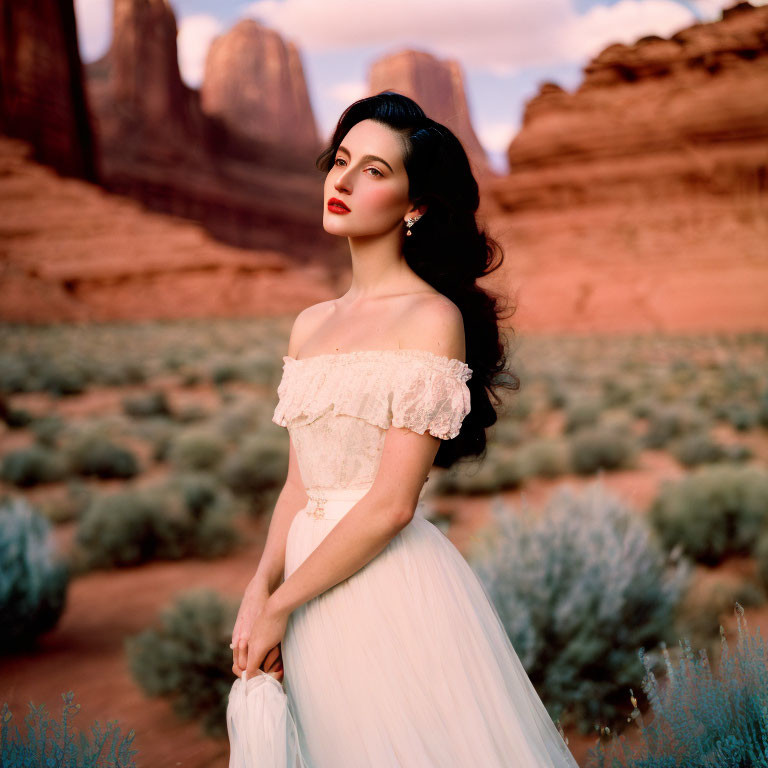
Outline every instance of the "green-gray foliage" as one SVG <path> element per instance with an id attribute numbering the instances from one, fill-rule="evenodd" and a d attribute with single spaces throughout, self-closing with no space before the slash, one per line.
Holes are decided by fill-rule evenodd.
<path id="1" fill-rule="evenodd" d="M 70 718 L 79 712 L 81 704 L 74 704 L 74 692 L 70 691 L 62 694 L 63 704 L 61 722 L 50 717 L 44 704 L 29 703 L 30 712 L 25 718 L 25 732 L 23 737 L 17 725 L 11 722 L 13 717 L 7 702 L 4 702 L 0 715 L 0 764 L 5 768 L 45 768 L 56 766 L 63 768 L 136 768 L 134 757 L 139 751 L 130 748 L 135 736 L 133 729 L 123 738 L 117 720 L 108 721 L 104 730 L 97 719 L 91 726 L 92 739 L 71 725 Z"/>
<path id="2" fill-rule="evenodd" d="M 470 558 L 500 616 L 517 654 L 554 719 L 567 711 L 583 731 L 589 729 L 597 718 L 612 719 L 618 715 L 617 699 L 642 670 L 636 652 L 641 645 L 654 645 L 668 638 L 673 618 L 691 571 L 687 560 L 669 566 L 644 521 L 595 481 L 579 496 L 567 486 L 560 488 L 542 512 L 520 516 L 497 499 L 494 505 L 495 526 Z"/>
<path id="3" fill-rule="evenodd" d="M 140 470 L 138 459 L 129 449 L 117 444 L 107 437 L 96 433 L 79 435 L 68 448 L 68 459 L 72 471 L 82 476 L 93 476 L 104 479 L 117 478 L 125 479 L 135 476 Z"/>
<path id="4" fill-rule="evenodd" d="M 570 440 L 570 463 L 576 473 L 585 475 L 589 475 L 601 470 L 615 470 L 631 466 L 636 452 L 633 437 L 627 430 L 611 425 L 603 425 L 592 427 L 585 427 L 577 431 Z"/>
<path id="5" fill-rule="evenodd" d="M 244 440 L 237 450 L 226 459 L 221 468 L 221 476 L 227 487 L 235 493 L 248 499 L 254 512 L 263 512 L 271 506 L 275 494 L 285 481 L 287 470 L 287 443 L 281 439 L 267 438 L 261 435 L 255 435 Z"/>
<path id="6" fill-rule="evenodd" d="M 718 671 L 712 670 L 706 650 L 701 650 L 696 658 L 687 639 L 680 643 L 682 651 L 676 665 L 665 648 L 666 684 L 661 687 L 642 649 L 639 653 L 645 667 L 645 676 L 641 683 L 649 701 L 653 718 L 646 725 L 632 694 L 634 710 L 630 716 L 640 727 L 639 739 L 634 733 L 630 741 L 625 734 L 605 744 L 599 742 L 588 754 L 586 768 L 768 768 L 768 650 L 760 633 L 748 634 L 741 606 L 736 603 L 739 641 L 734 651 L 729 648 L 724 631 L 720 626 L 722 650 Z"/>
<path id="7" fill-rule="evenodd" d="M 665 447 L 669 441 L 682 436 L 692 431 L 697 432 L 707 427 L 706 420 L 700 412 L 688 405 L 679 403 L 659 405 L 649 416 L 648 428 L 643 440 L 647 448 L 660 449 Z"/>
<path id="8" fill-rule="evenodd" d="M 6 652 L 16 650 L 27 645 L 39 635 L 51 629 L 58 621 L 65 605 L 69 576 L 68 566 L 56 553 L 50 523 L 23 498 L 4 496 L 0 498 L 0 614 L 3 618 L 0 633 L 0 651 Z"/>
<path id="9" fill-rule="evenodd" d="M 193 590 L 179 596 L 176 602 L 162 612 L 158 625 L 126 640 L 126 650 L 131 673 L 146 695 L 170 697 L 175 712 L 184 718 L 200 718 L 205 732 L 211 735 L 221 736 L 225 732 L 227 697 L 234 680 L 232 669 L 232 653 L 229 646 L 238 606 L 224 602 L 215 592 L 207 590 Z"/>
<path id="10" fill-rule="evenodd" d="M 166 395 L 163 390 L 154 390 L 145 393 L 123 398 L 122 405 L 124 412 L 128 415 L 134 418 L 145 418 L 159 416 L 168 416 L 172 415 L 172 411 Z"/>
<path id="11" fill-rule="evenodd" d="M 168 484 L 150 488 L 126 490 L 98 497 L 84 512 L 77 527 L 76 540 L 83 565 L 91 568 L 135 565 L 155 559 L 176 559 L 195 556 L 209 557 L 222 555 L 231 550 L 236 541 L 236 533 L 231 523 L 231 512 L 224 497 L 220 494 L 180 487 L 184 482 L 173 478 Z"/>
<path id="12" fill-rule="evenodd" d="M 649 517 L 665 546 L 670 549 L 679 544 L 688 555 L 701 562 L 711 565 L 718 564 L 726 555 L 750 553 L 768 518 L 768 471 L 751 466 L 710 465 L 702 467 L 677 481 L 665 480 L 649 511 Z"/>
<path id="13" fill-rule="evenodd" d="M 214 469 L 222 459 L 226 450 L 225 444 L 221 437 L 209 430 L 202 427 L 194 427 L 186 430 L 173 438 L 169 451 L 169 458 L 172 464 L 181 470 L 207 470 Z"/>
<path id="14" fill-rule="evenodd" d="M 33 444 L 27 447 L 11 451 L 3 457 L 0 475 L 4 481 L 19 487 L 30 487 L 40 484 L 57 482 L 63 479 L 67 473 L 67 466 L 65 461 L 59 453 L 42 445 Z"/>

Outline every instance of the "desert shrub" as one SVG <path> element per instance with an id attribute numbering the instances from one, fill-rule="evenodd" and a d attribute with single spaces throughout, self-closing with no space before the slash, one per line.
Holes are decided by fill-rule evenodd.
<path id="1" fill-rule="evenodd" d="M 82 366 L 71 360 L 62 359 L 58 360 L 50 359 L 42 363 L 38 372 L 41 389 L 58 396 L 80 394 L 86 390 L 88 383 L 88 376 Z"/>
<path id="2" fill-rule="evenodd" d="M 287 445 L 283 439 L 269 438 L 258 435 L 246 439 L 239 447 L 222 465 L 221 474 L 223 481 L 233 492 L 248 499 L 251 504 L 251 509 L 256 512 L 263 512 L 274 499 L 275 494 L 285 482 L 287 471 Z"/>
<path id="3" fill-rule="evenodd" d="M 723 403 L 718 410 L 718 417 L 725 420 L 737 431 L 748 431 L 759 425 L 759 414 L 757 409 L 738 401 Z"/>
<path id="4" fill-rule="evenodd" d="M 758 401 L 757 410 L 757 421 L 760 426 L 768 428 L 768 387 L 761 394 Z"/>
<path id="5" fill-rule="evenodd" d="M 5 482 L 21 487 L 30 487 L 40 484 L 56 482 L 64 478 L 67 473 L 67 466 L 62 456 L 55 451 L 43 446 L 33 444 L 25 448 L 15 450 L 8 453 L 3 457 L 1 475 Z"/>
<path id="6" fill-rule="evenodd" d="M 601 383 L 604 405 L 610 408 L 629 405 L 633 401 L 634 392 L 633 388 L 621 379 L 615 376 L 611 376 L 602 380 Z"/>
<path id="7" fill-rule="evenodd" d="M 184 719 L 198 718 L 202 720 L 203 731 L 213 736 L 222 736 L 225 730 L 227 698 L 234 680 L 232 672 L 232 654 L 229 645 L 238 607 L 223 601 L 216 593 L 206 590 L 195 590 L 180 595 L 174 603 L 163 611 L 157 625 L 126 639 L 126 650 L 131 673 L 146 695 L 169 697 L 176 713 Z"/>
<path id="8" fill-rule="evenodd" d="M 707 426 L 705 418 L 699 411 L 683 404 L 675 403 L 662 405 L 653 410 L 649 417 L 648 429 L 644 437 L 645 446 L 652 449 L 660 449 L 665 447 L 669 441 L 679 438 L 692 431 L 700 431 Z"/>
<path id="9" fill-rule="evenodd" d="M 218 359 L 213 362 L 210 367 L 210 377 L 213 384 L 219 386 L 234 381 L 243 380 L 243 373 L 239 364 L 236 360 L 228 359 Z"/>
<path id="10" fill-rule="evenodd" d="M 754 554 L 757 564 L 757 573 L 764 587 L 768 590 L 768 527 L 763 529 L 754 547 Z"/>
<path id="11" fill-rule="evenodd" d="M 666 684 L 661 686 L 643 649 L 638 652 L 646 671 L 641 684 L 648 699 L 653 718 L 645 725 L 631 688 L 630 693 L 634 709 L 630 716 L 639 726 L 640 734 L 624 735 L 604 743 L 599 742 L 587 754 L 587 768 L 687 768 L 702 766 L 725 768 L 765 767 L 768 763 L 768 650 L 760 633 L 749 634 L 742 607 L 736 603 L 738 642 L 735 649 L 729 648 L 724 630 L 720 627 L 722 648 L 718 669 L 713 671 L 705 648 L 696 657 L 687 639 L 681 642 L 682 651 L 676 664 L 665 648 Z"/>
<path id="12" fill-rule="evenodd" d="M 67 479 L 61 493 L 48 495 L 39 502 L 39 509 L 48 520 L 55 524 L 65 523 L 79 519 L 94 498 L 96 491 L 80 478 L 75 477 Z"/>
<path id="13" fill-rule="evenodd" d="M 518 453 L 492 442 L 488 447 L 486 458 L 482 463 L 459 463 L 448 470 L 436 475 L 434 492 L 442 494 L 485 495 L 509 488 L 516 488 L 523 484 L 525 477 L 525 469 Z"/>
<path id="14" fill-rule="evenodd" d="M 576 473 L 586 475 L 591 474 L 599 470 L 613 470 L 631 466 L 635 453 L 635 447 L 632 435 L 624 429 L 615 426 L 605 425 L 606 426 L 588 427 L 580 429 L 570 440 L 570 463 Z"/>
<path id="15" fill-rule="evenodd" d="M 519 658 L 554 719 L 566 712 L 584 732 L 599 718 L 608 719 L 618 717 L 618 697 L 642 669 L 636 654 L 638 646 L 656 644 L 669 638 L 670 627 L 691 571 L 687 560 L 669 566 L 644 521 L 596 481 L 579 496 L 568 487 L 561 487 L 541 513 L 519 515 L 498 499 L 493 507 L 495 525 L 489 529 L 486 541 L 479 538 L 469 559 L 495 606 Z"/>
<path id="16" fill-rule="evenodd" d="M 169 484 L 137 490 L 131 489 L 99 497 L 84 512 L 79 522 L 76 539 L 83 565 L 92 568 L 136 565 L 154 559 L 176 559 L 195 556 L 217 556 L 230 550 L 236 541 L 236 535 L 230 521 L 230 510 L 218 499 L 209 503 L 196 500 L 191 508 L 175 484 Z"/>
<path id="17" fill-rule="evenodd" d="M 129 416 L 136 418 L 145 418 L 159 416 L 172 416 L 172 411 L 165 392 L 161 389 L 137 395 L 123 398 L 122 403 L 123 411 Z"/>
<path id="18" fill-rule="evenodd" d="M 753 449 L 748 445 L 740 443 L 731 443 L 733 444 L 722 445 L 724 460 L 735 463 L 741 463 L 750 460 L 754 455 Z"/>
<path id="19" fill-rule="evenodd" d="M 26 365 L 19 359 L 10 355 L 0 355 L 0 392 L 12 394 L 26 392 L 31 390 L 31 375 Z"/>
<path id="20" fill-rule="evenodd" d="M 38 636 L 52 628 L 58 621 L 65 605 L 69 574 L 66 563 L 57 557 L 50 524 L 38 511 L 22 498 L 3 496 L 0 500 L 0 612 L 3 628 L 0 632 L 0 650 L 7 652 L 26 646 Z"/>
<path id="21" fill-rule="evenodd" d="M 65 423 L 58 415 L 48 415 L 34 419 L 30 426 L 30 428 L 35 437 L 36 442 L 41 445 L 51 448 L 56 447 L 60 437 L 65 429 Z"/>
<path id="22" fill-rule="evenodd" d="M 523 442 L 524 436 L 524 430 L 521 423 L 507 419 L 500 419 L 493 427 L 493 442 L 503 446 L 516 446 Z"/>
<path id="23" fill-rule="evenodd" d="M 0 755 L 4 768 L 29 768 L 40 766 L 65 766 L 69 768 L 136 768 L 134 757 L 139 751 L 130 748 L 135 737 L 133 729 L 121 739 L 121 730 L 116 720 L 108 721 L 104 730 L 97 720 L 91 726 L 92 739 L 71 725 L 70 718 L 80 712 L 80 704 L 74 704 L 74 692 L 62 693 L 63 704 L 61 722 L 50 717 L 44 704 L 37 706 L 30 701 L 30 712 L 25 719 L 24 737 L 12 721 L 13 716 L 7 702 L 4 702 L 0 715 Z"/>
<path id="24" fill-rule="evenodd" d="M 673 446 L 671 451 L 677 460 L 686 467 L 692 467 L 708 463 L 715 463 L 723 460 L 726 455 L 724 447 L 705 432 L 696 432 L 682 437 Z"/>
<path id="25" fill-rule="evenodd" d="M 141 361 L 127 359 L 129 360 L 110 360 L 109 363 L 100 365 L 94 375 L 95 380 L 107 386 L 128 386 L 142 384 L 146 382 L 147 378 L 147 374 Z"/>
<path id="26" fill-rule="evenodd" d="M 749 466 L 712 465 L 701 468 L 677 481 L 664 481 L 649 510 L 649 517 L 665 547 L 672 549 L 677 544 L 692 558 L 709 565 L 714 565 L 730 554 L 750 554 L 753 545 L 764 528 L 768 517 L 768 472 L 758 468 Z"/>
<path id="27" fill-rule="evenodd" d="M 182 470 L 207 470 L 215 468 L 223 458 L 226 448 L 224 442 L 217 434 L 203 428 L 188 429 L 174 437 L 170 446 L 168 458 L 173 465 Z"/>
<path id="28" fill-rule="evenodd" d="M 585 427 L 597 425 L 602 411 L 602 405 L 599 400 L 590 398 L 581 398 L 573 401 L 567 406 L 565 416 L 564 431 L 569 434 L 573 433 Z"/>
<path id="29" fill-rule="evenodd" d="M 32 422 L 34 418 L 30 412 L 24 409 L 20 409 L 14 408 L 0 393 L 0 420 L 7 425 L 9 429 L 18 429 L 26 427 Z"/>
<path id="30" fill-rule="evenodd" d="M 560 440 L 552 438 L 540 438 L 527 443 L 520 450 L 519 455 L 525 476 L 538 476 L 548 478 L 557 477 L 569 472 L 569 458 L 566 445 Z"/>
<path id="31" fill-rule="evenodd" d="M 135 476 L 141 470 L 136 456 L 128 449 L 115 443 L 107 437 L 93 433 L 79 435 L 67 449 L 70 468 L 80 476 L 95 476 L 103 479 L 116 478 L 126 479 Z"/>

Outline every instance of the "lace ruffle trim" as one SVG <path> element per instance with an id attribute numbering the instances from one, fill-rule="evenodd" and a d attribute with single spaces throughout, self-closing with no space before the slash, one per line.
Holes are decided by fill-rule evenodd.
<path id="1" fill-rule="evenodd" d="M 408 428 L 420 434 L 429 433 L 441 439 L 452 439 L 458 435 L 463 421 L 470 410 L 470 391 L 466 383 L 472 377 L 472 370 L 462 361 L 422 350 L 365 351 L 345 353 L 331 353 L 298 360 L 289 356 L 283 357 L 283 376 L 277 390 L 279 399 L 272 421 L 281 426 L 303 426 L 329 413 L 347 415 L 362 419 L 385 430 L 391 426 Z"/>

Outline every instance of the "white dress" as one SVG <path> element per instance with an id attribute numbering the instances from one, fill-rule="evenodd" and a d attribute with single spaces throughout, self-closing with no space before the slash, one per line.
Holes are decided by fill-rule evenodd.
<path id="1" fill-rule="evenodd" d="M 291 612 L 282 644 L 285 694 L 297 727 L 302 756 L 309 768 L 577 768 L 577 764 L 530 681 L 481 582 L 452 542 L 424 516 L 421 502 L 413 519 L 363 569 Z M 422 350 L 407 349 L 324 354 L 299 360 L 286 355 L 273 421 L 289 429 L 309 502 L 293 519 L 286 541 L 285 578 L 289 576 L 374 483 L 387 428 L 392 425 L 448 439 L 456 436 L 470 408 L 469 367 L 464 362 Z"/>

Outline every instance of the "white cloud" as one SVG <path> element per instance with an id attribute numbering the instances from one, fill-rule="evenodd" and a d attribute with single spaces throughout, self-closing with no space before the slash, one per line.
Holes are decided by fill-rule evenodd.
<path id="1" fill-rule="evenodd" d="M 502 75 L 524 67 L 578 61 L 613 42 L 630 41 L 648 34 L 667 35 L 697 20 L 692 12 L 676 0 L 623 0 L 611 6 L 595 6 L 582 15 L 576 13 L 570 0 L 485 0 L 469 9 L 465 0 L 390 0 L 386 4 L 373 0 L 338 0 L 330 14 L 327 6 L 314 0 L 262 0 L 247 6 L 246 13 L 278 31 L 308 52 L 350 49 L 383 48 L 394 50 L 408 46 L 431 51 L 437 55 L 459 60 L 465 67 L 489 71 Z"/>
<path id="2" fill-rule="evenodd" d="M 690 11 L 683 6 L 668 0 L 622 0 L 609 7 L 598 5 L 591 8 L 589 12 L 571 21 L 565 32 L 566 47 L 571 57 L 581 59 L 586 59 L 596 55 L 610 43 L 631 43 L 643 36 L 652 34 L 667 37 L 696 21 Z"/>
<path id="3" fill-rule="evenodd" d="M 476 132 L 481 143 L 487 151 L 499 153 L 506 151 L 514 136 L 519 131 L 519 125 L 508 122 L 500 122 L 486 123 L 480 122 L 475 128 Z"/>
<path id="4" fill-rule="evenodd" d="M 691 0 L 691 2 L 700 12 L 705 20 L 716 20 L 720 19 L 722 9 L 733 5 L 736 0 Z M 768 0 L 750 0 L 752 5 L 759 6 L 768 4 Z"/>
<path id="5" fill-rule="evenodd" d="M 78 44 L 82 61 L 88 63 L 100 58 L 108 49 L 111 42 L 112 32 L 112 0 L 75 0 L 74 6 L 76 19 Z"/>
<path id="6" fill-rule="evenodd" d="M 181 19 L 178 25 L 177 45 L 179 66 L 182 78 L 188 86 L 197 88 L 202 83 L 207 52 L 213 39 L 223 31 L 223 25 L 217 18 L 208 14 L 194 14 Z"/>
<path id="7" fill-rule="evenodd" d="M 333 84 L 327 90 L 327 95 L 332 99 L 343 104 L 349 104 L 367 95 L 367 83 L 363 81 L 346 81 Z"/>

